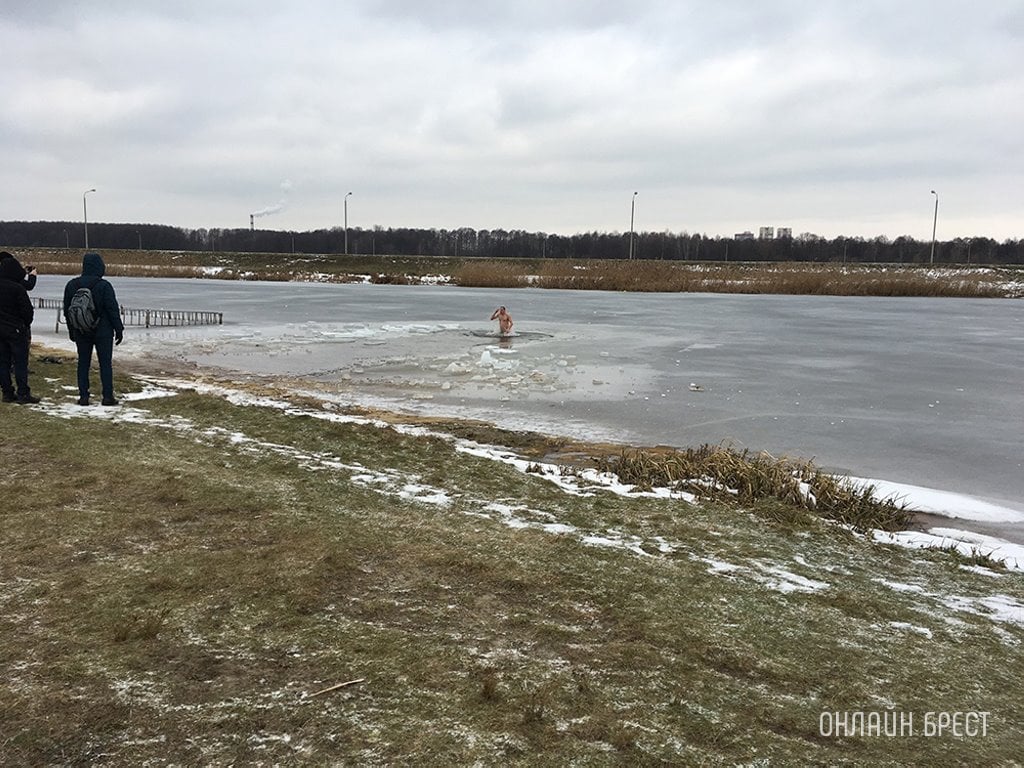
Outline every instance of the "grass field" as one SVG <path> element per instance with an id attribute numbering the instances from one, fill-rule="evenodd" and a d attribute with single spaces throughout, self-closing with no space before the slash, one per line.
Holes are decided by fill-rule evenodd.
<path id="1" fill-rule="evenodd" d="M 226 279 L 299 280 L 330 282 L 366 281 L 395 284 L 439 282 L 471 287 L 530 287 L 616 291 L 754 293 L 881 296 L 927 296 L 1000 298 L 1024 296 L 1024 267 L 948 266 L 934 269 L 926 265 L 763 263 L 509 259 L 487 260 L 468 258 L 136 251 L 132 250 L 103 250 L 109 276 L 208 277 Z M 81 267 L 81 251 L 62 249 L 14 249 L 23 264 L 35 264 L 43 274 L 77 274 Z"/>
<path id="2" fill-rule="evenodd" d="M 445 421 L 415 424 L 228 382 L 171 379 L 157 371 L 120 372 L 121 408 L 77 407 L 73 362 L 49 350 L 35 350 L 32 379 L 42 406 L 2 405 L 3 508 L 0 529 L 0 765 L 1019 765 L 1024 713 L 1016 682 L 1024 673 L 1024 582 L 1020 573 L 938 551 L 894 548 L 770 494 L 697 502 L 688 490 L 659 487 L 650 457 L 624 450 L 617 461 L 539 436 Z M 836 712 L 912 717 L 914 733 L 855 732 L 836 736 Z M 986 732 L 925 735 L 941 713 L 986 712 Z M 631 462 L 645 467 L 640 490 L 598 470 L 611 462 L 625 473 Z"/>

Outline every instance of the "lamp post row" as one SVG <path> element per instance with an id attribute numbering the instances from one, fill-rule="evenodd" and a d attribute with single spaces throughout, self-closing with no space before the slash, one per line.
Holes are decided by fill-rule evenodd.
<path id="1" fill-rule="evenodd" d="M 939 196 L 935 190 L 931 190 L 931 194 L 935 196 L 930 264 L 934 264 L 937 226 L 937 217 L 939 202 Z M 630 232 L 629 245 L 629 260 L 634 259 L 634 239 L 635 203 L 638 192 L 634 191 L 631 201 Z M 87 194 L 97 192 L 94 187 L 83 192 L 83 216 L 85 248 L 88 249 L 88 227 Z M 349 255 L 348 240 L 347 199 L 353 194 L 350 190 L 344 197 L 344 254 Z M 139 247 L 141 250 L 141 234 L 139 234 Z"/>
<path id="2" fill-rule="evenodd" d="M 90 188 L 83 193 L 83 214 L 84 236 L 85 249 L 88 250 L 89 245 L 88 236 L 88 223 L 87 200 L 87 195 L 98 191 L 94 188 Z M 344 249 L 345 255 L 348 255 L 348 234 L 347 211 L 347 198 L 353 194 L 350 190 L 345 196 L 344 201 L 344 238 L 345 236 Z M 140 251 L 142 246 L 141 237 L 141 233 L 138 233 Z M 68 240 L 67 233 L 65 230 L 66 240 Z M 65 245 L 69 245 L 69 240 Z"/>

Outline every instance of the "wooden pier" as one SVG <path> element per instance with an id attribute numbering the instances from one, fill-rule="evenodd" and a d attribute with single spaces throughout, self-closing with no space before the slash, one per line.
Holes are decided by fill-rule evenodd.
<path id="1" fill-rule="evenodd" d="M 207 325 L 223 325 L 223 313 L 218 312 L 153 309 L 137 309 L 120 306 L 120 312 L 124 325 L 144 328 Z M 56 309 L 57 313 L 55 330 L 59 332 L 63 320 L 63 305 L 61 300 L 31 297 L 34 307 L 38 309 Z"/>

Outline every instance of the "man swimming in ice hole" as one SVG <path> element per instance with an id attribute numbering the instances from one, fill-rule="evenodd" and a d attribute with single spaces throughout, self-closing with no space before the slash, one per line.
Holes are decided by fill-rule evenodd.
<path id="1" fill-rule="evenodd" d="M 513 320 L 506 310 L 505 306 L 500 306 L 492 315 L 490 319 L 493 320 L 497 319 L 499 323 L 499 327 L 500 335 L 505 336 L 511 335 L 513 324 Z"/>

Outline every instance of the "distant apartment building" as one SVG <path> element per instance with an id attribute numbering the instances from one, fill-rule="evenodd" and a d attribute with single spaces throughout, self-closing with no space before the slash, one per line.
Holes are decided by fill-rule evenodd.
<path id="1" fill-rule="evenodd" d="M 776 230 L 773 226 L 761 226 L 759 230 L 757 238 L 762 240 L 783 239 L 792 239 L 792 227 L 780 227 Z M 749 231 L 734 234 L 734 240 L 751 240 L 755 239 L 754 233 Z"/>

